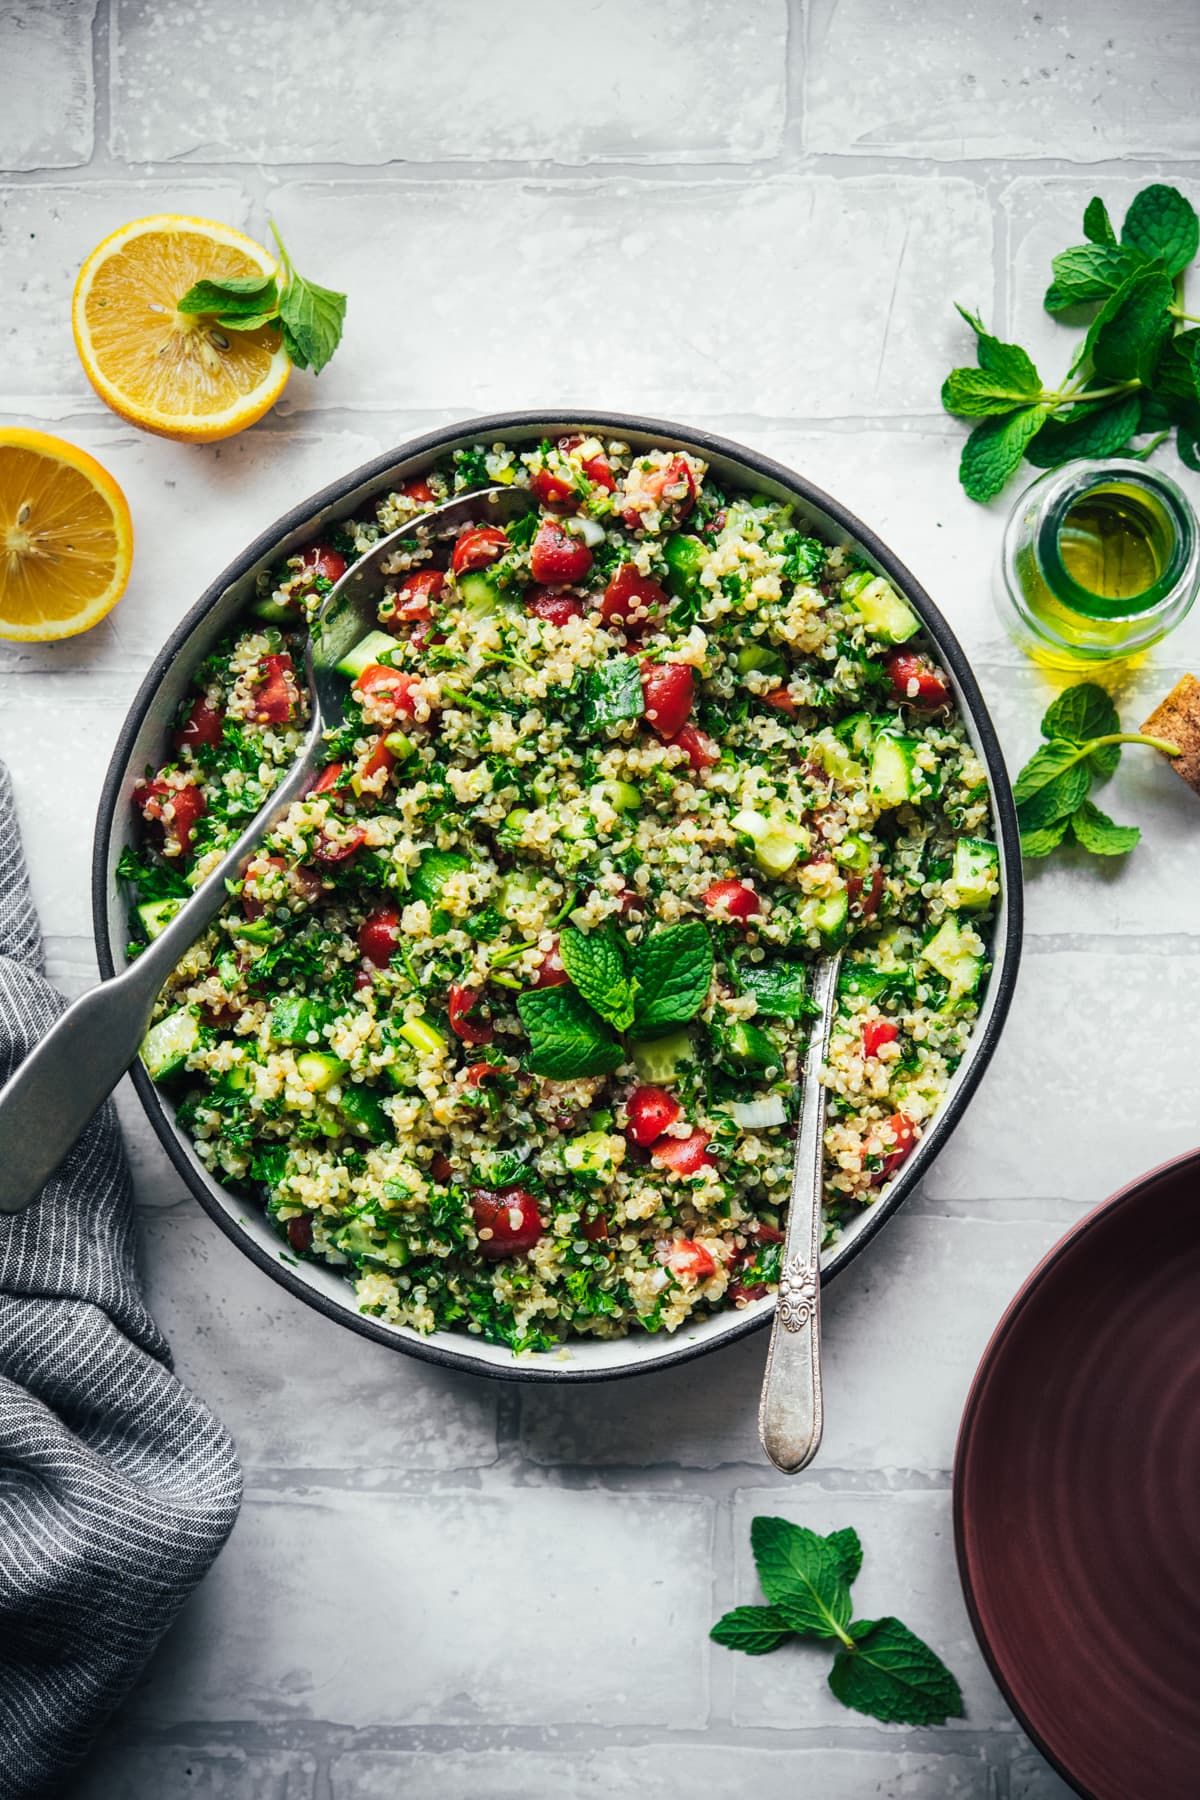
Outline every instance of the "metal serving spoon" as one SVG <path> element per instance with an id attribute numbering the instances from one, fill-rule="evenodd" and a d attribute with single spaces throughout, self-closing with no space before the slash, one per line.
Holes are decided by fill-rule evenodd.
<path id="1" fill-rule="evenodd" d="M 841 960 L 841 951 L 816 963 L 812 996 L 819 1009 L 808 1041 L 801 1092 L 802 1102 L 778 1295 L 760 1403 L 759 1423 L 761 1442 L 770 1460 L 784 1473 L 797 1473 L 811 1462 L 819 1448 L 823 1427 L 823 1402 L 820 1357 L 820 1253 L 822 1237 L 823 1149 L 826 1091 L 820 1079 L 834 1017 Z"/>
<path id="2" fill-rule="evenodd" d="M 499 487 L 477 491 L 431 510 L 380 540 L 336 582 L 317 615 L 306 646 L 305 667 L 312 714 L 310 728 L 293 767 L 250 824 L 170 922 L 125 971 L 92 989 L 70 1005 L 0 1092 L 0 1211 L 17 1213 L 33 1201 L 138 1054 L 159 992 L 177 963 L 215 917 L 228 898 L 226 882 L 239 879 L 254 851 L 291 805 L 305 793 L 319 767 L 324 733 L 342 725 L 349 684 L 335 666 L 376 625 L 378 604 L 387 579 L 381 569 L 399 541 L 419 534 L 450 535 L 465 523 L 502 523 L 531 510 L 535 503 L 528 490 Z"/>

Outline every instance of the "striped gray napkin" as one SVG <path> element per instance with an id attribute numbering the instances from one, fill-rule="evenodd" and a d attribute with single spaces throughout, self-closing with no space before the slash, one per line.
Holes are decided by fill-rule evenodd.
<path id="1" fill-rule="evenodd" d="M 233 1444 L 224 1429 L 173 1375 L 169 1349 L 143 1302 L 136 1275 L 131 1185 L 114 1109 L 109 1102 L 33 1207 L 14 1217 L 0 1216 L 0 1800 L 62 1792 L 63 1778 L 137 1676 L 188 1594 L 206 1572 L 233 1527 L 241 1497 L 241 1477 Z M 0 1085 L 62 1010 L 63 1001 L 44 979 L 39 929 L 27 881 L 9 776 L 0 764 Z"/>

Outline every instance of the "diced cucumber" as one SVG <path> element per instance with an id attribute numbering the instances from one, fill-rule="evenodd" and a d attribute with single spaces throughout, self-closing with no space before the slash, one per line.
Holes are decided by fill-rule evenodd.
<path id="1" fill-rule="evenodd" d="M 846 936 L 848 924 L 849 900 L 848 891 L 844 888 L 838 892 L 821 900 L 813 910 L 813 922 L 821 935 L 823 949 L 832 950 L 840 946 Z"/>
<path id="2" fill-rule="evenodd" d="M 782 876 L 800 856 L 811 847 L 811 834 L 806 827 L 788 819 L 781 814 L 764 815 L 751 809 L 739 811 L 732 820 L 733 828 L 751 838 L 756 862 L 763 871 L 773 876 Z"/>
<path id="3" fill-rule="evenodd" d="M 921 740 L 914 738 L 881 733 L 875 740 L 871 755 L 869 783 L 872 798 L 881 809 L 895 808 L 914 798 L 919 784 L 916 757 Z"/>
<path id="4" fill-rule="evenodd" d="M 623 780 L 613 779 L 601 781 L 593 790 L 619 813 L 637 810 L 642 804 L 642 793 L 636 786 Z"/>
<path id="5" fill-rule="evenodd" d="M 744 1069 L 776 1067 L 781 1066 L 782 1058 L 768 1034 L 760 1027 L 746 1021 L 739 1021 L 731 1026 L 726 1036 L 726 1044 L 730 1060 L 737 1066 Z"/>
<path id="6" fill-rule="evenodd" d="M 402 731 L 394 731 L 385 735 L 383 740 L 385 748 L 399 761 L 403 761 L 412 755 L 415 749 L 415 742 Z"/>
<path id="7" fill-rule="evenodd" d="M 708 559 L 709 551 L 697 537 L 676 533 L 667 538 L 663 550 L 667 565 L 666 588 L 673 597 L 682 598 L 691 593 L 698 584 L 701 572 Z"/>
<path id="8" fill-rule="evenodd" d="M 275 1002 L 270 1015 L 269 1029 L 272 1038 L 283 1044 L 294 1045 L 319 1042 L 323 1027 L 329 1022 L 329 1012 L 322 1003 L 306 996 L 283 996 Z"/>
<path id="9" fill-rule="evenodd" d="M 859 712 L 845 718 L 833 727 L 834 735 L 843 743 L 860 756 L 864 756 L 869 752 L 875 733 L 876 722 L 872 716 L 865 712 Z"/>
<path id="10" fill-rule="evenodd" d="M 497 829 L 497 839 L 506 846 L 514 847 L 519 843 L 531 816 L 528 808 L 518 807 L 508 813 Z"/>
<path id="11" fill-rule="evenodd" d="M 422 1055 L 433 1056 L 440 1054 L 445 1048 L 447 1039 L 428 1020 L 418 1017 L 406 1019 L 396 1027 L 397 1034 Z"/>
<path id="12" fill-rule="evenodd" d="M 768 646 L 760 644 L 751 644 L 738 651 L 736 658 L 736 667 L 740 673 L 760 672 L 770 675 L 784 675 L 787 671 L 787 666 L 782 656 L 776 651 Z"/>
<path id="13" fill-rule="evenodd" d="M 180 898 L 170 897 L 140 904 L 137 908 L 137 913 L 146 932 L 148 939 L 153 940 L 162 932 L 178 912 L 183 902 Z"/>
<path id="14" fill-rule="evenodd" d="M 852 753 L 848 746 L 830 731 L 821 731 L 812 742 L 818 759 L 828 774 L 834 778 L 851 785 L 861 782 L 865 776 L 864 766 Z"/>
<path id="15" fill-rule="evenodd" d="M 455 874 L 465 872 L 471 868 L 470 858 L 457 852 L 432 850 L 425 853 L 410 876 L 410 890 L 414 898 L 423 900 L 432 907 L 438 904 L 447 881 Z"/>
<path id="16" fill-rule="evenodd" d="M 393 1136 L 390 1120 L 379 1098 L 369 1089 L 360 1085 L 348 1085 L 343 1090 L 338 1109 L 344 1122 L 351 1131 L 376 1143 L 385 1142 Z"/>
<path id="17" fill-rule="evenodd" d="M 141 1059 L 152 1080 L 162 1082 L 180 1070 L 199 1043 L 199 1020 L 195 1008 L 186 1007 L 173 1010 L 150 1028 L 141 1047 Z"/>
<path id="18" fill-rule="evenodd" d="M 654 1085 L 667 1085 L 678 1079 L 680 1065 L 692 1061 L 692 1045 L 690 1035 L 685 1026 L 661 1037 L 631 1044 L 628 1049 L 642 1082 Z"/>
<path id="19" fill-rule="evenodd" d="M 943 922 L 935 934 L 925 945 L 921 953 L 923 959 L 945 978 L 954 994 L 967 995 L 974 991 L 983 973 L 983 959 L 966 946 L 964 928 L 955 915 L 950 915 Z"/>
<path id="20" fill-rule="evenodd" d="M 272 625 L 295 624 L 300 617 L 301 609 L 298 604 L 288 604 L 276 601 L 267 594 L 256 598 L 251 604 L 248 610 L 256 618 Z"/>
<path id="21" fill-rule="evenodd" d="M 497 905 L 501 914 L 511 920 L 518 913 L 539 899 L 540 895 L 539 877 L 530 871 L 520 868 L 509 871 L 504 877 Z"/>
<path id="22" fill-rule="evenodd" d="M 871 839 L 865 833 L 851 832 L 834 848 L 835 862 L 854 873 L 862 874 L 871 866 L 875 859 L 875 849 Z"/>
<path id="23" fill-rule="evenodd" d="M 999 855 L 997 846 L 988 840 L 964 837 L 957 840 L 955 848 L 952 880 L 958 896 L 958 904 L 964 911 L 978 910 L 987 906 L 995 896 L 995 886 L 999 872 Z"/>
<path id="24" fill-rule="evenodd" d="M 376 630 L 369 633 L 347 653 L 336 666 L 337 672 L 352 680 L 357 679 L 371 665 L 379 662 L 384 654 L 400 648 L 400 641 L 384 632 Z"/>
<path id="25" fill-rule="evenodd" d="M 304 1084 L 315 1093 L 323 1093 L 338 1083 L 348 1071 L 350 1065 L 328 1052 L 309 1051 L 296 1058 L 296 1070 Z"/>
<path id="26" fill-rule="evenodd" d="M 851 605 L 871 631 L 886 642 L 900 644 L 920 630 L 920 620 L 886 579 L 861 572 L 844 579 L 839 596 Z"/>
<path id="27" fill-rule="evenodd" d="M 407 1250 L 399 1240 L 386 1236 L 381 1243 L 362 1219 L 352 1219 L 332 1233 L 332 1240 L 338 1250 L 353 1258 L 363 1258 L 390 1268 L 402 1268 L 408 1260 Z"/>
<path id="28" fill-rule="evenodd" d="M 491 616 L 498 612 L 501 604 L 501 593 L 494 579 L 486 571 L 476 570 L 463 573 L 457 579 L 458 592 L 463 609 L 471 616 L 481 618 Z"/>
<path id="29" fill-rule="evenodd" d="M 563 1161 L 566 1168 L 575 1173 L 607 1178 L 612 1175 L 624 1150 L 624 1140 L 602 1130 L 591 1130 L 569 1140 L 563 1147 Z"/>

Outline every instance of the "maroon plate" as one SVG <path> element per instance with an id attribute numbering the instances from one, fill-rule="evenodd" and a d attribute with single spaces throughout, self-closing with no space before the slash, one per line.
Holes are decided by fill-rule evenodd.
<path id="1" fill-rule="evenodd" d="M 1200 1154 L 1199 1149 L 1154 1170 L 1089 1214 L 1040 1263 L 1005 1314 L 981 1362 L 964 1413 L 955 1463 L 955 1530 L 960 1573 L 976 1635 L 998 1683 L 1025 1729 L 1068 1781 L 1090 1800 L 1194 1800 L 1200 1792 Z"/>

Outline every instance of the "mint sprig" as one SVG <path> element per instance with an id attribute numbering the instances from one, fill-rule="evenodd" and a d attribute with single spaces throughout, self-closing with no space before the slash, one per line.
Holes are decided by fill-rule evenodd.
<path id="1" fill-rule="evenodd" d="M 847 1527 L 824 1536 L 780 1518 L 760 1516 L 751 1521 L 751 1544 L 761 1584 L 769 1605 L 737 1607 L 717 1621 L 709 1635 L 719 1644 L 754 1656 L 772 1652 L 793 1636 L 839 1643 L 828 1677 L 830 1689 L 845 1706 L 886 1722 L 922 1726 L 965 1715 L 962 1694 L 956 1679 L 933 1650 L 894 1617 L 854 1621 L 851 1587 L 861 1568 L 862 1548 L 857 1532 Z"/>
<path id="2" fill-rule="evenodd" d="M 1013 785 L 1024 856 L 1036 859 L 1050 854 L 1071 832 L 1077 842 L 1093 855 L 1125 855 L 1141 839 L 1138 827 L 1117 825 L 1087 797 L 1094 781 L 1108 779 L 1116 770 L 1124 744 L 1144 744 L 1170 756 L 1179 754 L 1178 746 L 1145 734 L 1121 732 L 1118 712 L 1109 694 L 1096 683 L 1081 683 L 1063 691 L 1047 709 L 1040 726 L 1045 741 L 1023 767 Z"/>
<path id="3" fill-rule="evenodd" d="M 213 323 L 226 330 L 253 331 L 270 324 L 278 325 L 288 357 L 295 367 L 319 374 L 334 354 L 341 340 L 348 297 L 307 280 L 297 273 L 273 220 L 270 227 L 279 251 L 279 264 L 273 273 L 260 276 L 199 281 L 176 302 L 179 313 L 210 316 Z"/>
<path id="4" fill-rule="evenodd" d="M 1069 314 L 1088 327 L 1062 383 L 1046 386 L 1033 360 L 1021 346 L 994 338 L 975 315 L 957 308 L 974 333 L 978 367 L 953 369 L 941 389 L 944 408 L 955 416 L 976 421 L 960 457 L 960 482 L 970 498 L 983 502 L 1000 493 L 1024 459 L 1045 470 L 1080 456 L 1107 456 L 1122 452 L 1145 458 L 1175 429 L 1180 456 L 1189 467 L 1200 468 L 1200 331 L 1180 329 L 1200 319 L 1183 308 L 1183 275 L 1200 248 L 1200 217 L 1178 190 L 1157 182 L 1138 193 L 1126 213 L 1119 239 L 1101 198 L 1092 198 L 1083 215 L 1084 242 L 1055 255 L 1044 305 L 1055 317 Z M 1154 433 L 1145 447 L 1130 450 L 1134 438 Z"/>

